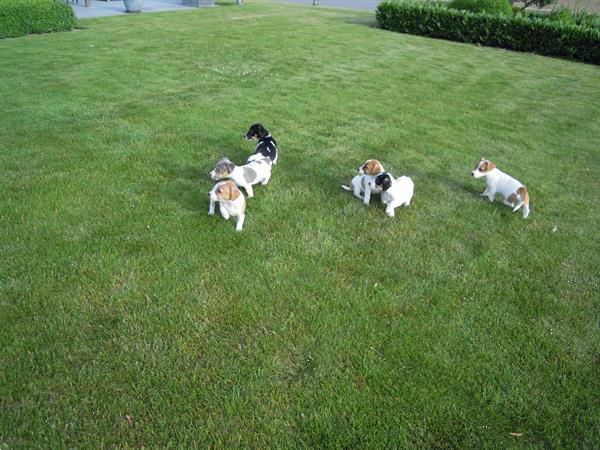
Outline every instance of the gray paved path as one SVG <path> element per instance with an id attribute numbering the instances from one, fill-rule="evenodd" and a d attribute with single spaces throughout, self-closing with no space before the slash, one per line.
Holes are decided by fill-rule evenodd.
<path id="1" fill-rule="evenodd" d="M 103 1 L 99 0 L 92 0 L 90 7 L 84 7 L 84 0 L 79 0 L 79 4 L 68 3 L 73 6 L 76 17 L 80 19 L 95 17 L 112 16 L 126 14 L 124 5 L 122 0 Z M 142 12 L 156 12 L 163 11 L 196 9 L 198 8 L 183 6 L 181 0 L 148 0 L 143 2 Z"/>
<path id="2" fill-rule="evenodd" d="M 337 7 L 358 9 L 375 10 L 377 6 L 380 2 L 380 0 L 319 0 L 319 6 L 324 7 Z M 278 0 L 281 1 L 291 3 L 296 3 L 308 5 L 312 5 L 312 0 Z"/>
<path id="3" fill-rule="evenodd" d="M 79 0 L 80 3 L 68 3 L 73 7 L 76 17 L 80 19 L 97 17 L 121 15 L 126 13 L 122 0 L 114 0 L 108 1 L 96 0 L 92 0 L 90 8 L 84 6 L 84 0 Z M 196 9 L 195 7 L 182 6 L 182 0 L 145 0 L 142 8 L 142 12 L 152 12 Z M 374 10 L 378 4 L 380 0 L 320 0 L 320 7 L 338 7 L 360 9 Z M 312 5 L 312 0 L 277 0 L 282 2 Z M 245 0 L 250 3 L 253 0 Z"/>

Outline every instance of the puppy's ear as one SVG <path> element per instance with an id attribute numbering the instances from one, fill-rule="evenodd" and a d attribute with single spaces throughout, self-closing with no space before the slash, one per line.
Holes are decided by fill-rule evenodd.
<path id="1" fill-rule="evenodd" d="M 239 190 L 233 181 L 230 181 L 226 183 L 226 192 L 225 199 L 227 200 L 232 201 L 238 198 L 240 194 Z"/>
<path id="2" fill-rule="evenodd" d="M 490 162 L 488 162 L 487 169 L 489 171 L 490 171 L 496 168 L 496 165 L 494 163 Z"/>
<path id="3" fill-rule="evenodd" d="M 257 124 L 257 126 L 256 131 L 259 138 L 262 138 L 267 135 L 267 130 L 261 124 Z"/>
<path id="4" fill-rule="evenodd" d="M 391 180 L 389 176 L 385 176 L 382 182 L 382 189 L 383 191 L 387 191 L 391 186 L 392 184 Z"/>

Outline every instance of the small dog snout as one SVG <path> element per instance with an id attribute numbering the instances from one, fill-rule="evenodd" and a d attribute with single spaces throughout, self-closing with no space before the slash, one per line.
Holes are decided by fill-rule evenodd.
<path id="1" fill-rule="evenodd" d="M 472 178 L 474 176 L 474 172 L 472 170 L 471 174 Z"/>

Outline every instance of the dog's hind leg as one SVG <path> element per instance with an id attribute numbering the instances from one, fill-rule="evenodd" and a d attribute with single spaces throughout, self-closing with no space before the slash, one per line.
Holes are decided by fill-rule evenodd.
<path id="1" fill-rule="evenodd" d="M 247 193 L 248 198 L 252 198 L 254 196 L 253 194 L 253 190 L 252 185 L 245 185 L 243 186 Z"/>

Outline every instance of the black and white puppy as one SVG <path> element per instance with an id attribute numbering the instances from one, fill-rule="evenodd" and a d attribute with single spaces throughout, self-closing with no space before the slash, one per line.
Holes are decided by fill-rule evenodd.
<path id="1" fill-rule="evenodd" d="M 394 209 L 400 206 L 409 206 L 414 192 L 414 184 L 410 177 L 402 176 L 395 180 L 391 174 L 386 172 L 384 172 L 376 176 L 376 177 L 372 182 L 372 187 L 381 189 L 381 200 L 386 206 L 386 212 L 389 217 L 394 217 Z"/>
<path id="2" fill-rule="evenodd" d="M 258 123 L 252 125 L 244 136 L 247 140 L 257 139 L 258 141 L 254 154 L 249 157 L 248 161 L 261 158 L 269 158 L 273 164 L 277 164 L 278 154 L 277 142 L 275 140 L 264 126 Z"/>

